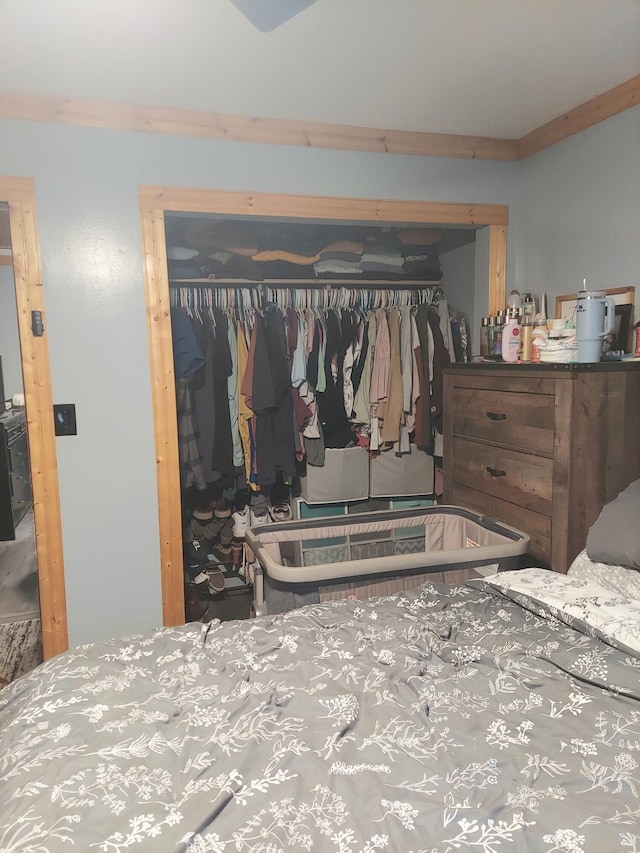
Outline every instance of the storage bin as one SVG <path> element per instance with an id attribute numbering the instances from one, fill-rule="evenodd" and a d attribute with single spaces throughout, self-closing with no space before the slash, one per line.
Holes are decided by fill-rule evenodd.
<path id="1" fill-rule="evenodd" d="M 306 476 L 300 478 L 301 496 L 308 504 L 331 503 L 349 501 L 366 500 L 369 495 L 369 460 L 367 450 L 361 446 L 351 448 L 328 448 L 325 452 L 325 465 L 321 467 L 307 465 Z"/>
<path id="2" fill-rule="evenodd" d="M 399 456 L 392 450 L 384 451 L 369 460 L 369 494 L 373 497 L 403 497 L 423 495 L 432 495 L 434 488 L 434 466 L 433 457 L 411 444 L 411 452 Z"/>

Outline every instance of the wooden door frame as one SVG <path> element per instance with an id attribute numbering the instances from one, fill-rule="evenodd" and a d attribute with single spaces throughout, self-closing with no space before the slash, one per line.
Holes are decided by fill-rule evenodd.
<path id="1" fill-rule="evenodd" d="M 38 581 L 44 660 L 48 659 L 68 648 L 68 639 L 59 491 L 46 320 L 37 226 L 34 181 L 29 178 L 0 176 L 0 200 L 8 202 L 11 242 L 25 401 L 34 515 Z M 42 311 L 44 335 L 36 337 L 32 331 L 32 311 Z"/>
<path id="2" fill-rule="evenodd" d="M 184 624 L 184 597 L 179 462 L 168 275 L 164 218 L 165 212 L 190 212 L 252 217 L 271 217 L 393 224 L 489 226 L 488 306 L 491 314 L 506 304 L 506 239 L 508 207 L 500 205 L 492 205 L 289 195 L 144 186 L 139 191 L 153 407 L 158 489 L 163 619 L 164 625 Z"/>

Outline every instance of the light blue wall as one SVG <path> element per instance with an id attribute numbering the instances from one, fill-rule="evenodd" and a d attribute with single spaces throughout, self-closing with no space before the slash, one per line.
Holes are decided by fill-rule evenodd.
<path id="1" fill-rule="evenodd" d="M 573 293 L 580 289 L 584 277 L 590 289 L 635 285 L 640 289 L 640 105 L 547 149 L 522 162 L 522 194 L 518 205 L 521 227 L 518 234 L 516 279 L 519 290 L 548 293 L 549 314 L 553 316 L 556 295 Z"/>
<path id="2" fill-rule="evenodd" d="M 575 291 L 585 275 L 592 286 L 637 285 L 640 266 L 640 107 L 636 107 L 517 164 L 242 144 L 4 120 L 0 122 L 0 173 L 35 178 L 54 401 L 77 403 L 78 436 L 57 439 L 70 644 L 146 630 L 161 623 L 157 498 L 137 187 L 144 184 L 305 194 L 507 204 L 510 210 L 507 288 L 547 292 L 552 307 L 554 294 Z M 486 302 L 476 295 L 473 308 L 476 318 L 486 313 Z M 476 270 L 487 254 L 481 239 L 476 245 Z"/>
<path id="3" fill-rule="evenodd" d="M 57 439 L 70 645 L 145 630 L 162 623 L 156 487 L 149 365 L 144 299 L 137 186 L 146 184 L 304 194 L 507 204 L 510 208 L 512 223 L 517 222 L 517 192 L 519 164 L 375 154 L 222 142 L 5 120 L 0 122 L 0 173 L 35 178 L 54 401 L 77 403 L 78 436 Z"/>

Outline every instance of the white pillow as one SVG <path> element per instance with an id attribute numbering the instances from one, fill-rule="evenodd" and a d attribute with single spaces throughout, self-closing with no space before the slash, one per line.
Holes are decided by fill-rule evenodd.
<path id="1" fill-rule="evenodd" d="M 567 573 L 568 575 L 596 583 L 607 591 L 624 596 L 629 599 L 640 600 L 640 571 L 622 566 L 593 561 L 589 557 L 585 548 L 577 556 L 572 563 Z"/>

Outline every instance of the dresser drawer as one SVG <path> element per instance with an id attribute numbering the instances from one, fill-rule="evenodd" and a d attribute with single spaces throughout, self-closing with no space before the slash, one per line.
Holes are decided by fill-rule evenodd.
<path id="1" fill-rule="evenodd" d="M 23 433 L 19 438 L 8 444 L 9 466 L 11 470 L 15 470 L 21 466 L 24 462 L 28 461 L 28 449 L 26 433 Z"/>
<path id="2" fill-rule="evenodd" d="M 479 439 L 541 453 L 552 455 L 554 446 L 555 400 L 553 395 L 536 393 L 514 392 L 466 388 L 455 395 L 452 401 L 452 434 Z"/>
<path id="3" fill-rule="evenodd" d="M 460 484 L 530 510 L 550 516 L 552 507 L 553 462 L 548 458 L 492 446 L 454 436 L 453 440 L 452 467 L 451 476 L 452 484 Z"/>
<path id="4" fill-rule="evenodd" d="M 454 484 L 451 493 L 447 498 L 447 502 L 474 510 L 511 525 L 530 536 L 529 554 L 543 563 L 550 564 L 551 560 L 551 539 L 552 521 L 549 516 L 531 511 L 499 499 L 491 495 L 474 490 L 458 484 Z"/>
<path id="5" fill-rule="evenodd" d="M 31 492 L 28 464 L 26 459 L 21 465 L 10 473 L 12 500 L 20 503 L 29 501 Z"/>

